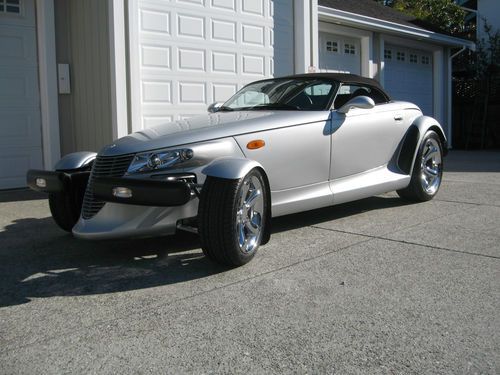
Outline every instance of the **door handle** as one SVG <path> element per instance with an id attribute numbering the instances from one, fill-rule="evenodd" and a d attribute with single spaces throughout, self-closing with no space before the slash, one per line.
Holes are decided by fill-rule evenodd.
<path id="1" fill-rule="evenodd" d="M 403 120 L 403 116 L 401 115 L 395 115 L 394 118 L 395 121 L 401 121 Z"/>

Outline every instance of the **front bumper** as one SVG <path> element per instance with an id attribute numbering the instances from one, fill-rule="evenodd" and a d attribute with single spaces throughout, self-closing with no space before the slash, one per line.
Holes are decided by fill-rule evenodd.
<path id="1" fill-rule="evenodd" d="M 48 193 L 57 193 L 70 191 L 78 186 L 86 186 L 88 180 L 90 175 L 90 171 L 78 171 L 70 173 L 58 171 L 32 170 L 27 171 L 27 185 L 33 190 Z"/>
<path id="2" fill-rule="evenodd" d="M 157 207 L 112 203 L 106 203 L 102 208 L 95 216 L 88 220 L 80 218 L 72 230 L 74 236 L 81 239 L 92 240 L 103 240 L 136 237 L 146 237 L 172 235 L 176 232 L 179 221 L 183 219 L 196 217 L 198 209 L 198 199 L 191 199 L 189 202 L 181 206 L 173 207 Z"/>
<path id="3" fill-rule="evenodd" d="M 126 204 L 148 206 L 171 207 L 184 205 L 191 199 L 192 193 L 192 189 L 186 181 L 172 179 L 172 180 L 137 179 L 127 178 L 102 177 L 96 177 L 93 181 L 93 194 L 95 198 L 106 202 L 121 203 Z"/>

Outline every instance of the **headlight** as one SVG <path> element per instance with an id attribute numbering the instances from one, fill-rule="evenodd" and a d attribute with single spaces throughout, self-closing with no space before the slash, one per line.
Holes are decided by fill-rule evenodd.
<path id="1" fill-rule="evenodd" d="M 137 154 L 131 163 L 127 171 L 127 174 L 142 173 L 152 172 L 154 171 L 166 169 L 183 162 L 192 159 L 193 155 L 193 151 L 190 149 L 177 149 L 175 150 L 160 150 Z"/>

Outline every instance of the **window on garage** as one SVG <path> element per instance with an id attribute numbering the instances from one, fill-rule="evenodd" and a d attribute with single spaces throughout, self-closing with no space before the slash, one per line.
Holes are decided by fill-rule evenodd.
<path id="1" fill-rule="evenodd" d="M 356 53 L 356 46 L 353 44 L 349 43 L 345 43 L 344 48 L 344 53 L 349 55 L 355 55 Z"/>
<path id="2" fill-rule="evenodd" d="M 422 56 L 422 59 L 421 60 L 423 65 L 430 65 L 430 57 L 428 56 Z"/>
<path id="3" fill-rule="evenodd" d="M 410 58 L 409 59 L 410 63 L 418 63 L 418 56 L 415 54 L 410 54 Z"/>
<path id="4" fill-rule="evenodd" d="M 406 60 L 406 56 L 405 52 L 399 51 L 397 53 L 397 60 L 401 62 L 404 62 Z"/>
<path id="5" fill-rule="evenodd" d="M 384 52 L 384 59 L 387 60 L 391 60 L 392 58 L 392 50 L 388 49 L 385 49 Z"/>
<path id="6" fill-rule="evenodd" d="M 339 52 L 339 48 L 338 43 L 337 41 L 327 40 L 326 43 L 326 51 L 329 52 L 337 53 Z"/>
<path id="7" fill-rule="evenodd" d="M 5 13 L 9 13 L 20 14 L 21 4 L 20 5 L 20 0 L 0 0 L 0 12 Z"/>

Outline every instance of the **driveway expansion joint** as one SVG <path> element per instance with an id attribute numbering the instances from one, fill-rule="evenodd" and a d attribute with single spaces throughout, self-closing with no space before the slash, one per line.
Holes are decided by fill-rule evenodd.
<path id="1" fill-rule="evenodd" d="M 347 231 L 333 229 L 316 226 L 311 226 L 314 228 L 332 232 L 361 236 L 366 238 L 383 240 L 392 242 L 422 247 L 439 250 L 456 253 L 475 256 L 494 259 L 500 259 L 500 256 L 496 256 L 465 251 L 442 247 L 423 244 L 409 241 L 393 239 L 387 237 L 381 236 L 377 236 Z M 412 227 L 404 228 L 405 230 Z"/>

